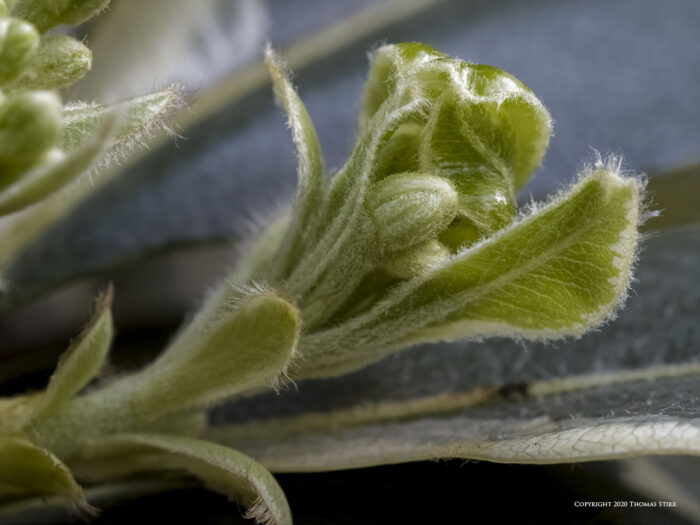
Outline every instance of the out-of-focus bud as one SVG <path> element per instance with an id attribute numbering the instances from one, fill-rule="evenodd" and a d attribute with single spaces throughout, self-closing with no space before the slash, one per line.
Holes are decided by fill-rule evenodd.
<path id="1" fill-rule="evenodd" d="M 44 36 L 34 57 L 15 80 L 10 87 L 26 89 L 59 89 L 70 85 L 82 78 L 92 65 L 92 53 L 85 45 L 73 38 L 61 35 Z"/>
<path id="2" fill-rule="evenodd" d="M 449 249 L 437 239 L 430 239 L 400 252 L 394 254 L 385 261 L 383 268 L 395 277 L 402 279 L 411 279 L 423 275 L 448 260 L 451 254 Z"/>
<path id="3" fill-rule="evenodd" d="M 387 252 L 399 251 L 434 237 L 455 218 L 458 207 L 458 195 L 450 182 L 444 178 L 420 173 L 403 173 L 390 176 L 372 186 L 366 201 L 367 210 L 376 228 L 381 247 Z"/>
<path id="4" fill-rule="evenodd" d="M 50 92 L 36 91 L 20 93 L 8 96 L 0 106 L 0 166 L 3 176 L 0 180 L 0 186 L 8 183 L 7 177 L 16 174 L 18 169 L 25 169 L 30 167 L 41 158 L 50 149 L 58 145 L 61 136 L 62 114 L 62 105 L 57 95 Z"/>
<path id="5" fill-rule="evenodd" d="M 43 33 L 55 26 L 63 24 L 73 25 L 84 21 L 99 13 L 109 4 L 109 0 L 18 0 L 11 11 L 13 15 L 30 21 Z"/>
<path id="6" fill-rule="evenodd" d="M 0 86 L 15 79 L 20 73 L 25 65 L 29 62 L 36 51 L 39 44 L 39 34 L 33 25 L 25 21 L 9 17 L 0 17 Z M 0 13 L 3 8 L 0 4 Z"/>

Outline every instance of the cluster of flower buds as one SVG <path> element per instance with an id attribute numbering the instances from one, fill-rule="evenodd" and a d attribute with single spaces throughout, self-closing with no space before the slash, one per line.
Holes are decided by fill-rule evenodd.
<path id="1" fill-rule="evenodd" d="M 293 250 L 277 254 L 275 264 L 261 276 L 285 281 L 285 289 L 301 306 L 307 328 L 317 327 L 364 308 L 379 299 L 397 281 L 418 277 L 445 262 L 451 255 L 506 226 L 516 215 L 515 194 L 541 161 L 551 132 L 550 118 L 544 106 L 521 81 L 493 67 L 474 65 L 448 56 L 424 44 L 410 43 L 381 47 L 374 58 L 366 89 L 357 145 L 346 165 L 332 178 L 323 198 L 309 199 L 307 219 L 292 235 L 299 237 Z M 286 80 L 278 73 L 278 84 Z"/>
<path id="2" fill-rule="evenodd" d="M 24 174 L 40 166 L 53 163 L 63 156 L 61 145 L 63 107 L 58 96 L 50 91 L 67 86 L 78 80 L 90 69 L 92 57 L 88 48 L 75 39 L 65 36 L 41 36 L 36 26 L 27 20 L 8 15 L 7 6 L 2 4 L 0 22 L 0 117 L 0 188 L 6 188 Z M 19 3 L 18 8 L 29 2 Z"/>
<path id="3" fill-rule="evenodd" d="M 55 91 L 75 83 L 91 68 L 92 54 L 84 44 L 70 36 L 45 34 L 49 29 L 60 24 L 76 23 L 89 18 L 104 8 L 109 1 L 50 0 L 39 2 L 32 0 L 0 0 L 0 216 L 21 210 L 45 198 L 65 186 L 91 167 L 106 151 L 119 152 L 123 145 L 134 140 L 134 135 L 142 131 L 143 126 L 173 104 L 178 95 L 177 91 L 167 90 L 124 103 L 121 110 L 127 114 L 117 126 L 107 107 L 97 104 L 73 103 L 64 107 Z"/>
<path id="4" fill-rule="evenodd" d="M 299 156 L 299 189 L 289 220 L 274 223 L 243 262 L 238 277 L 267 283 L 300 308 L 302 323 L 297 365 L 290 368 L 302 377 L 342 373 L 381 358 L 384 354 L 419 342 L 501 335 L 549 339 L 578 334 L 609 317 L 625 290 L 630 266 L 621 266 L 610 281 L 595 279 L 588 285 L 576 282 L 582 265 L 610 264 L 617 256 L 612 246 L 621 234 L 635 239 L 640 188 L 637 179 L 620 177 L 619 166 L 600 164 L 588 171 L 566 196 L 557 196 L 546 206 L 518 212 L 515 197 L 542 160 L 552 129 L 550 116 L 541 101 L 520 80 L 492 66 L 477 65 L 451 58 L 432 47 L 416 43 L 382 46 L 374 55 L 362 105 L 357 143 L 346 164 L 329 179 L 323 179 L 320 149 L 310 119 L 277 58 L 269 51 L 267 56 L 278 97 L 286 109 Z M 589 213 L 597 213 L 591 203 L 601 201 L 601 216 L 623 212 L 610 209 L 609 192 L 614 185 L 631 202 L 634 213 L 625 217 L 627 230 L 617 232 L 600 251 L 601 261 L 581 261 L 544 277 L 525 272 L 547 262 L 537 256 L 542 252 L 556 252 L 564 235 L 568 213 L 581 220 L 586 213 L 575 207 L 576 196 L 597 181 L 601 199 L 591 197 Z M 560 302 L 552 311 L 527 313 L 533 295 L 550 295 Z M 467 278 L 463 270 L 482 257 L 484 252 L 494 252 Z M 525 233 L 530 222 L 552 234 L 535 241 L 538 232 Z M 516 285 L 507 281 L 516 266 L 527 278 Z M 574 289 L 580 286 L 598 299 L 587 303 Z M 485 288 L 494 293 L 501 285 L 504 290 L 485 301 L 481 296 Z M 558 220 L 543 218 L 550 211 L 560 207 Z M 559 232 L 544 223 L 564 221 Z M 443 297 L 428 291 L 442 289 Z M 629 263 L 633 253 L 621 257 Z M 594 226 L 576 222 L 582 229 Z"/>

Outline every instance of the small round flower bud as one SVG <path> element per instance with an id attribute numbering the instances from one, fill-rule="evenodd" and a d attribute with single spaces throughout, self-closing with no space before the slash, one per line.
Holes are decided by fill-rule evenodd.
<path id="1" fill-rule="evenodd" d="M 27 89 L 59 89 L 70 85 L 82 78 L 92 65 L 92 53 L 85 45 L 73 38 L 61 35 L 44 36 L 34 58 L 12 84 L 12 87 Z"/>
<path id="2" fill-rule="evenodd" d="M 399 251 L 434 237 L 452 221 L 456 215 L 458 207 L 458 195 L 449 181 L 440 177 L 419 173 L 403 173 L 390 176 L 373 185 L 366 201 L 367 210 L 376 228 L 377 234 L 383 250 L 389 252 Z"/>
<path id="3" fill-rule="evenodd" d="M 7 17 L 0 17 L 0 85 L 4 84 L 15 79 L 20 73 L 25 65 L 29 62 L 36 50 L 39 44 L 39 36 L 37 31 L 33 25 L 20 19 Z"/>
<path id="4" fill-rule="evenodd" d="M 36 91 L 20 93 L 8 96 L 0 106 L 0 167 L 29 168 L 36 162 L 50 149 L 58 144 L 61 135 L 62 117 L 62 106 L 58 96 L 50 92 Z M 10 174 L 13 169 L 0 169 Z"/>
<path id="5" fill-rule="evenodd" d="M 451 255 L 450 251 L 446 246 L 436 239 L 430 239 L 399 252 L 391 255 L 388 260 L 384 263 L 383 268 L 395 277 L 402 279 L 411 279 L 420 276 L 437 267 L 448 259 Z"/>

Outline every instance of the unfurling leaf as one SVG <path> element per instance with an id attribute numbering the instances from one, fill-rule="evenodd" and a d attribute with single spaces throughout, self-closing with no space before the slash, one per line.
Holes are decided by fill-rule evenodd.
<path id="1" fill-rule="evenodd" d="M 183 470 L 199 478 L 210 488 L 247 507 L 246 516 L 263 525 L 292 525 L 291 513 L 283 492 L 272 475 L 261 465 L 249 457 L 232 449 L 209 442 L 189 438 L 167 435 L 125 434 L 110 437 L 90 447 L 85 455 L 87 459 L 93 459 L 107 469 L 110 458 L 121 475 L 146 470 Z M 91 472 L 92 477 L 99 477 L 99 468 Z"/>
<path id="2" fill-rule="evenodd" d="M 425 97 L 431 101 L 432 108 L 428 135 L 440 134 L 424 143 L 427 151 L 422 152 L 425 157 L 436 143 L 439 151 L 435 152 L 432 165 L 446 164 L 443 168 L 453 171 L 473 170 L 483 163 L 483 167 L 501 167 L 506 169 L 499 175 L 512 178 L 511 183 L 516 190 L 521 188 L 539 164 L 547 146 L 551 132 L 551 120 L 545 107 L 525 84 L 513 76 L 493 66 L 473 64 L 451 58 L 430 46 L 418 43 L 405 43 L 381 47 L 374 55 L 365 92 L 365 98 L 360 120 L 361 129 L 365 129 L 369 122 L 397 93 L 407 97 Z"/>
<path id="3" fill-rule="evenodd" d="M 438 268 L 391 291 L 387 297 L 365 313 L 336 326 L 304 336 L 300 345 L 300 376 L 335 375 L 362 367 L 393 351 L 422 342 L 448 341 L 497 335 L 540 340 L 579 335 L 609 319 L 624 296 L 628 285 L 638 234 L 640 189 L 638 179 L 624 177 L 601 166 L 588 174 L 569 192 L 555 198 L 543 208 L 533 210 L 510 227 L 460 253 Z"/>
<path id="4" fill-rule="evenodd" d="M 238 303 L 230 306 L 215 317 L 202 321 L 204 326 L 193 324 L 153 363 L 136 377 L 133 399 L 138 411 L 146 417 L 155 418 L 171 412 L 206 405 L 244 391 L 274 384 L 285 372 L 296 348 L 300 322 L 297 310 L 288 302 L 273 293 L 257 291 L 238 299 Z"/>

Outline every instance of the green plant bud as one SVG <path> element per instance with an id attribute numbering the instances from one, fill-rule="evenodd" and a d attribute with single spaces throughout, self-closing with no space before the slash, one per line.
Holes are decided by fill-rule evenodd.
<path id="1" fill-rule="evenodd" d="M 13 168 L 26 168 L 31 166 L 41 158 L 48 150 L 57 145 L 61 137 L 62 107 L 60 100 L 56 94 L 43 91 L 34 91 L 15 94 L 7 97 L 0 107 L 0 166 L 9 167 L 8 172 L 13 172 Z M 3 179 L 0 184 L 8 182 Z"/>
<path id="2" fill-rule="evenodd" d="M 390 175 L 405 172 L 414 172 L 420 170 L 419 161 L 419 155 L 420 145 L 423 135 L 423 124 L 416 122 L 406 122 L 398 127 L 378 153 L 373 174 L 373 180 L 378 181 Z"/>
<path id="3" fill-rule="evenodd" d="M 43 36 L 39 49 L 33 59 L 10 86 L 11 88 L 34 89 L 59 89 L 70 85 L 81 79 L 92 66 L 92 53 L 85 45 L 73 38 L 61 35 Z"/>
<path id="4" fill-rule="evenodd" d="M 396 277 L 402 279 L 411 279 L 425 274 L 446 261 L 451 255 L 450 250 L 442 243 L 436 239 L 430 239 L 393 255 L 384 263 L 384 269 Z"/>
<path id="5" fill-rule="evenodd" d="M 371 189 L 366 201 L 368 212 L 376 228 L 378 237 L 383 249 L 389 252 L 402 250 L 435 236 L 443 229 L 449 225 L 456 215 L 458 207 L 458 195 L 450 182 L 440 177 L 419 173 L 404 173 L 390 176 L 375 184 Z"/>
<path id="6" fill-rule="evenodd" d="M 33 23 L 42 33 L 58 25 L 65 24 L 73 25 L 84 21 L 99 13 L 109 4 L 109 0 L 18 0 L 12 10 L 13 16 L 23 18 Z"/>
<path id="7" fill-rule="evenodd" d="M 39 35 L 33 24 L 15 18 L 3 17 L 0 20 L 0 85 L 4 84 L 16 78 L 20 73 L 25 65 L 29 62 L 39 45 Z M 0 11 L 2 11 L 2 6 L 0 6 Z"/>

